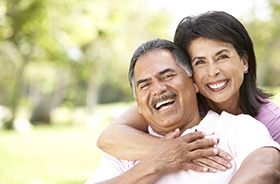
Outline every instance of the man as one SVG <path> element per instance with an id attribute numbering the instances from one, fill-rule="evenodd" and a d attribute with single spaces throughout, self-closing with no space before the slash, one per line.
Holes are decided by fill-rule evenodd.
<path id="1" fill-rule="evenodd" d="M 250 116 L 244 115 L 233 116 L 225 112 L 219 115 L 210 110 L 204 118 L 199 113 L 196 98 L 196 94 L 198 89 L 191 79 L 192 73 L 186 57 L 180 49 L 170 41 L 157 39 L 145 43 L 136 50 L 132 58 L 130 66 L 129 75 L 130 83 L 139 108 L 139 111 L 149 123 L 149 133 L 156 136 L 165 136 L 153 150 L 145 157 L 139 161 L 130 161 L 120 160 L 108 155 L 102 160 L 98 171 L 86 183 L 93 183 L 97 182 L 110 183 L 204 183 L 274 183 L 279 182 L 279 173 L 268 164 L 275 162 L 279 163 L 279 150 L 280 146 L 276 142 L 272 140 L 266 128 L 259 122 Z M 176 145 L 181 143 L 177 137 L 179 134 L 179 129 L 182 135 L 189 134 L 189 140 L 185 142 L 189 148 L 186 154 L 195 150 L 199 144 L 197 137 L 196 131 L 204 131 L 203 135 L 209 138 L 209 147 L 217 143 L 216 147 L 232 154 L 233 159 L 231 163 L 233 167 L 224 172 L 208 173 L 195 172 L 190 170 L 184 171 L 178 171 L 178 167 L 172 165 L 175 158 L 169 157 L 163 149 L 176 150 Z M 190 157 L 190 163 L 198 156 L 195 154 Z M 217 154 L 218 149 L 211 149 L 213 154 Z M 173 139 L 171 145 L 169 139 Z M 266 169 L 262 169 L 265 163 Z"/>

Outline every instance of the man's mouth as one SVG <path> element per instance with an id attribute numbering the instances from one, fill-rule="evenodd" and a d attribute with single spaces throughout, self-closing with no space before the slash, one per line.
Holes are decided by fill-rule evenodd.
<path id="1" fill-rule="evenodd" d="M 159 110 L 172 104 L 175 102 L 176 95 L 174 93 L 170 93 L 156 98 L 154 99 L 153 100 L 151 104 L 152 104 L 152 106 L 158 110 Z"/>
<path id="2" fill-rule="evenodd" d="M 167 106 L 174 103 L 175 101 L 175 99 L 172 100 L 170 99 L 166 100 L 165 100 L 158 103 L 156 103 L 155 108 L 158 110 L 165 106 Z"/>

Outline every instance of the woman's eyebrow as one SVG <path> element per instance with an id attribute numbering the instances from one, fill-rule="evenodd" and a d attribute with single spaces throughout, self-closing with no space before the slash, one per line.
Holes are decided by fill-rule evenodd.
<path id="1" fill-rule="evenodd" d="M 219 50 L 216 54 L 215 52 L 215 56 L 217 56 L 224 52 L 231 52 L 227 49 L 221 49 L 223 50 Z M 196 59 L 205 59 L 205 57 L 203 56 L 199 56 L 195 57 L 191 60 L 192 62 Z"/>
<path id="2" fill-rule="evenodd" d="M 198 57 L 194 57 L 191 61 L 192 62 L 194 62 L 194 60 L 199 59 L 205 59 L 205 57 L 201 56 L 196 56 Z"/>
<path id="3" fill-rule="evenodd" d="M 229 52 L 229 50 L 227 49 L 223 49 L 219 51 L 214 55 L 217 56 L 224 52 Z"/>

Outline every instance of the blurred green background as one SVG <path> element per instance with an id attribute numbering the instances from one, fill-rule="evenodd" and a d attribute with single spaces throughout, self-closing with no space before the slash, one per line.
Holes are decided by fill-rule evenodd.
<path id="1" fill-rule="evenodd" d="M 82 124 L 68 125 L 54 122 L 53 126 L 45 125 L 37 125 L 27 132 L 18 132 L 14 131 L 0 130 L 0 153 L 1 157 L 0 172 L 0 184 L 83 184 L 86 180 L 97 167 L 102 152 L 97 148 L 96 143 L 97 138 L 102 130 L 120 113 L 126 109 L 132 103 L 110 103 L 112 104 L 101 105 L 97 105 L 95 113 L 85 119 L 85 115 L 81 118 Z M 71 116 L 70 112 L 68 115 Z"/>
<path id="2" fill-rule="evenodd" d="M 101 151 L 97 149 L 95 142 L 100 132 L 133 102 L 132 96 L 127 77 L 128 66 L 131 55 L 138 45 L 150 39 L 159 38 L 172 39 L 174 32 L 171 27 L 177 25 L 179 21 L 174 23 L 175 15 L 164 8 L 151 8 L 146 1 L 136 0 L 82 0 L 0 0 L 0 131 L 0 183 L 9 184 L 84 183 L 99 162 Z M 270 15 L 263 19 L 259 18 L 259 10 L 250 6 L 244 15 L 238 17 L 248 30 L 254 42 L 258 61 L 258 84 L 269 91 L 276 93 L 273 101 L 280 105 L 280 78 L 276 77 L 280 72 L 279 58 L 280 38 L 280 4 L 278 0 L 266 0 Z M 186 12 L 185 16 L 190 15 Z"/>

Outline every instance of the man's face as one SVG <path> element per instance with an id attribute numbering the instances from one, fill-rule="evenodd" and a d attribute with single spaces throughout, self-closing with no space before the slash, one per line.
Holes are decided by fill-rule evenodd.
<path id="1" fill-rule="evenodd" d="M 136 98 L 139 108 L 139 112 L 143 114 L 143 115 L 155 131 L 163 135 L 178 128 L 183 129 L 191 127 L 197 124 L 193 119 L 198 111 L 196 99 L 196 95 L 197 89 L 194 85 L 192 79 L 188 76 L 184 70 L 177 65 L 171 52 L 165 49 L 160 49 L 148 53 L 138 58 L 137 62 L 134 69 L 134 79 L 136 91 Z"/>

